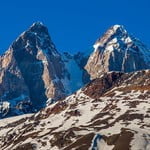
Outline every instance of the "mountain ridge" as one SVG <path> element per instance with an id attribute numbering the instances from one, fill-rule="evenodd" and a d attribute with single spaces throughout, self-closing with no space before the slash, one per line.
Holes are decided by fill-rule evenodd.
<path id="1" fill-rule="evenodd" d="M 68 53 L 59 53 L 52 41 L 47 28 L 42 22 L 37 22 L 32 25 L 15 40 L 9 48 L 7 52 L 0 57 L 0 66 L 1 70 L 0 75 L 0 89 L 1 87 L 0 95 L 1 103 L 0 108 L 4 111 L 1 111 L 1 117 L 5 117 L 27 113 L 35 112 L 39 110 L 47 105 L 51 104 L 60 99 L 62 99 L 66 96 L 71 94 L 79 89 L 89 82 L 91 77 L 91 79 L 99 78 L 103 74 L 107 72 L 114 71 L 128 72 L 150 68 L 150 65 L 146 66 L 146 58 L 149 65 L 150 63 L 150 53 L 149 49 L 144 46 L 140 41 L 135 38 L 131 38 L 123 26 L 119 25 L 115 25 L 108 29 L 103 36 L 96 41 L 94 46 L 95 48 L 92 54 L 88 52 L 83 53 L 79 52 L 76 54 L 72 55 Z M 145 53 L 145 59 L 141 58 L 141 51 Z"/>
<path id="2" fill-rule="evenodd" d="M 30 28 L 21 34 L 13 43 L 5 54 L 0 57 L 0 118 L 7 118 L 0 120 L 0 149 L 3 150 L 50 150 L 88 150 L 107 150 L 138 150 L 136 149 L 146 150 L 150 150 L 150 127 L 149 123 L 150 113 L 150 50 L 141 42 L 137 39 L 129 35 L 122 25 L 115 25 L 108 29 L 102 37 L 97 40 L 94 46 L 94 50 L 92 54 L 79 52 L 74 55 L 67 53 L 59 53 L 51 39 L 47 29 L 42 23 L 38 22 L 33 24 Z"/>

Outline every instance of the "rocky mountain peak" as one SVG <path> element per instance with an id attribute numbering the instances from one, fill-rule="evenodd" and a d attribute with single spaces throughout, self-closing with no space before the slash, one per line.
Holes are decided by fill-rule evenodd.
<path id="1" fill-rule="evenodd" d="M 138 70 L 146 69 L 150 68 L 150 49 L 147 48 L 141 41 L 136 38 L 132 36 L 125 30 L 123 26 L 119 25 L 114 25 L 108 29 L 102 37 L 98 39 L 94 45 L 94 51 L 89 58 L 88 62 L 85 68 L 89 74 L 90 74 L 92 79 L 98 77 L 105 72 L 114 71 L 130 72 Z"/>
<path id="2" fill-rule="evenodd" d="M 117 30 L 119 28 L 123 28 L 123 25 L 116 24 L 111 27 L 115 30 Z"/>
<path id="3" fill-rule="evenodd" d="M 32 33 L 33 32 L 40 34 L 38 33 L 44 33 L 48 34 L 48 30 L 46 26 L 41 22 L 36 22 L 32 24 L 29 29 Z"/>
<path id="4" fill-rule="evenodd" d="M 102 37 L 101 37 L 95 42 L 94 47 L 96 49 L 98 49 L 98 47 L 102 47 L 109 42 L 114 39 L 115 40 L 122 40 L 130 36 L 128 34 L 127 32 L 123 26 L 121 25 L 114 25 L 112 26 L 104 33 Z"/>
<path id="5" fill-rule="evenodd" d="M 117 25 L 113 25 L 111 28 L 116 32 L 119 31 L 123 33 L 127 32 L 126 31 L 123 25 L 115 24 Z"/>
<path id="6" fill-rule="evenodd" d="M 64 79 L 67 72 L 65 70 L 65 66 L 58 51 L 56 49 L 49 35 L 48 30 L 42 23 L 36 22 L 18 37 L 12 44 L 9 49 L 0 59 L 1 72 L 0 73 L 0 99 L 5 102 L 9 104 L 10 108 L 13 108 L 11 115 L 16 113 L 22 113 L 22 110 L 18 109 L 16 110 L 17 105 L 21 102 L 26 102 L 26 100 L 30 102 L 29 104 L 34 106 L 31 107 L 37 110 L 45 106 L 48 98 L 59 99 L 65 95 L 65 90 L 61 79 Z M 32 111 L 27 111 L 30 112 Z"/>
<path id="7" fill-rule="evenodd" d="M 83 54 L 70 55 L 69 53 L 60 54 L 57 50 L 50 37 L 47 27 L 40 22 L 37 22 L 32 25 L 15 40 L 12 44 L 9 49 L 4 55 L 0 57 L 0 69 L 2 70 L 0 73 L 0 100 L 2 101 L 0 104 L 0 108 L 4 108 L 4 104 L 8 104 L 6 113 L 0 112 L 3 117 L 16 115 L 24 113 L 29 113 L 36 109 L 36 111 L 42 108 L 46 105 L 50 104 L 74 92 L 85 84 L 89 81 L 89 77 L 84 68 L 88 58 L 88 56 Z M 29 104 L 29 109 L 24 111 L 24 104 L 26 109 Z M 20 109 L 20 105 L 22 105 L 22 109 Z"/>
<path id="8" fill-rule="evenodd" d="M 105 34 L 109 34 L 110 36 L 117 35 L 123 35 L 127 34 L 127 32 L 123 25 L 119 25 L 118 24 L 111 26 L 106 32 Z"/>
<path id="9" fill-rule="evenodd" d="M 51 48 L 51 51 L 53 48 L 53 51 L 57 51 L 54 44 L 53 43 L 50 37 L 47 27 L 40 22 L 35 22 L 37 23 L 34 23 L 15 40 L 12 45 L 11 48 L 16 49 L 16 48 L 18 49 L 19 47 L 19 50 L 21 46 L 31 50 L 32 49 L 33 51 L 33 46 L 35 51 L 35 47 L 37 49 L 39 49 L 43 50 Z"/>
<path id="10" fill-rule="evenodd" d="M 46 28 L 47 30 L 47 28 L 42 22 L 38 21 L 36 22 L 34 22 L 30 27 L 30 29 L 34 29 L 37 30 L 41 28 Z"/>

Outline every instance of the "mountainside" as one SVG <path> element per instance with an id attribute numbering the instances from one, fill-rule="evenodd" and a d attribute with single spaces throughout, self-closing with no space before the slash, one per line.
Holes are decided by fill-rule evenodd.
<path id="1" fill-rule="evenodd" d="M 9 118 L 0 120 L 0 150 L 91 150 L 150 150 L 150 59 L 150 50 L 137 39 L 127 33 L 123 26 L 117 25 L 112 26 L 101 38 L 97 40 L 94 46 L 94 50 L 91 55 L 87 50 L 85 53 L 79 52 L 74 55 L 67 52 L 59 53 L 51 39 L 47 29 L 42 23 L 38 22 L 32 25 L 29 29 L 21 34 L 11 45 L 6 53 L 0 56 L 0 118 L 11 117 Z"/>
<path id="2" fill-rule="evenodd" d="M 130 150 L 150 150 L 150 126 L 149 122 L 150 114 L 150 70 L 145 70 L 132 73 L 113 72 L 105 73 L 99 78 L 93 80 L 87 85 L 70 96 L 47 107 L 36 114 L 25 116 L 21 116 L 0 121 L 0 150 L 24 150 L 26 149 L 31 150 L 50 150 L 48 149 L 55 150 L 85 150 L 89 149 L 94 150 Z"/>
<path id="3" fill-rule="evenodd" d="M 82 87 L 92 79 L 100 77 L 103 73 L 111 71 L 131 72 L 137 70 L 150 69 L 150 50 L 143 45 L 140 41 L 133 37 L 129 35 L 123 27 L 119 25 L 115 25 L 108 30 L 102 37 L 103 38 L 98 39 L 94 46 L 95 49 L 91 56 L 88 52 L 84 53 L 79 52 L 74 55 L 72 55 L 66 52 L 62 54 L 58 52 L 49 35 L 48 30 L 42 23 L 38 22 L 32 25 L 29 29 L 21 34 L 13 43 L 5 54 L 0 57 L 0 118 L 27 113 L 35 112 L 39 110 L 47 105 L 51 104 L 56 101 L 61 99 L 77 90 Z"/>
<path id="4" fill-rule="evenodd" d="M 150 49 L 149 49 L 141 42 L 137 39 L 127 33 L 123 26 L 119 25 L 115 25 L 108 29 L 107 32 L 99 39 L 98 39 L 94 45 L 94 51 L 89 58 L 89 59 L 85 67 L 85 68 L 90 75 L 92 79 L 100 77 L 104 72 L 114 71 L 129 72 L 146 69 L 150 69 Z"/>
<path id="5" fill-rule="evenodd" d="M 81 75 L 76 75 L 76 77 L 81 83 L 76 83 L 77 80 L 73 80 L 74 76 L 72 78 L 73 73 L 68 67 L 66 62 L 63 60 L 63 56 L 57 51 L 49 35 L 48 30 L 42 23 L 38 22 L 32 25 L 29 29 L 21 34 L 13 43 L 8 50 L 4 55 L 0 57 L 0 113 L 1 117 L 16 115 L 26 113 L 34 112 L 46 106 L 46 103 L 52 103 L 57 100 L 62 98 L 78 89 L 82 87 L 82 68 L 79 67 L 75 61 L 71 64 L 70 68 L 78 73 L 80 73 Z"/>

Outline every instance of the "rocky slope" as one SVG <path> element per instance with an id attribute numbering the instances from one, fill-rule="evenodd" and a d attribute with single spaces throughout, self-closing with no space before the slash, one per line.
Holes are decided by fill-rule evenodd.
<path id="1" fill-rule="evenodd" d="M 32 25 L 28 30 L 24 32 L 15 40 L 6 53 L 2 56 L 0 56 L 0 113 L 1 117 L 16 115 L 24 113 L 34 112 L 40 109 L 46 105 L 46 103 L 52 103 L 52 102 L 62 98 L 78 89 L 82 86 L 82 70 L 76 62 L 76 61 L 68 67 L 68 63 L 66 63 L 62 56 L 56 49 L 49 35 L 48 30 L 42 23 L 38 22 Z M 75 76 L 72 76 L 76 70 L 76 78 L 78 80 L 73 80 Z M 72 68 L 72 70 L 68 69 Z M 79 73 L 81 74 L 79 77 Z"/>
<path id="2" fill-rule="evenodd" d="M 141 42 L 140 41 L 129 34 L 127 32 L 122 25 L 115 25 L 108 29 L 107 32 L 99 39 L 98 39 L 94 45 L 94 51 L 91 55 L 85 67 L 85 68 L 90 75 L 92 79 L 99 77 L 105 72 L 114 71 L 130 72 L 140 70 L 146 69 L 150 69 L 150 49 L 149 49 Z"/>
<path id="3" fill-rule="evenodd" d="M 33 115 L 23 116 L 2 120 L 0 123 L 0 149 L 3 150 L 26 150 L 24 149 L 33 150 L 50 150 L 69 150 L 74 149 L 79 150 L 96 149 L 100 150 L 104 149 L 113 150 L 150 150 L 150 126 L 149 122 L 150 114 L 150 70 L 138 71 L 140 72 L 128 73 L 114 72 L 106 73 L 100 78 L 93 80 L 83 88 L 79 90 L 75 93 L 63 100 L 49 106 L 42 110 L 38 113 Z"/>

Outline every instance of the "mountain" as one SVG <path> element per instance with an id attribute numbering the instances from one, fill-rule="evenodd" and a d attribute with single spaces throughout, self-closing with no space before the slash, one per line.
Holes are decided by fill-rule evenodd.
<path id="1" fill-rule="evenodd" d="M 111 71 L 131 72 L 139 70 L 148 69 L 150 69 L 150 49 L 147 48 L 141 41 L 136 38 L 132 36 L 125 30 L 123 26 L 119 25 L 115 25 L 108 29 L 107 31 L 102 37 L 98 39 L 94 45 L 94 51 L 89 58 L 89 59 L 85 67 L 85 68 L 91 77 L 91 79 L 97 78 L 101 76 L 103 73 Z"/>
<path id="2" fill-rule="evenodd" d="M 42 23 L 36 22 L 26 31 L 21 34 L 12 44 L 9 48 L 4 55 L 0 56 L 0 113 L 1 117 L 5 117 L 10 116 L 27 113 L 35 112 L 46 106 L 46 105 L 58 100 L 75 91 L 83 86 L 82 79 L 82 68 L 76 62 L 74 58 L 70 60 L 70 59 L 59 53 L 56 48 L 49 35 L 48 30 Z"/>
<path id="3" fill-rule="evenodd" d="M 145 46 L 137 39 L 127 33 L 123 26 L 117 25 L 112 26 L 101 38 L 97 40 L 94 46 L 94 51 L 92 54 L 88 51 L 84 52 L 79 52 L 73 55 L 66 52 L 62 53 L 58 52 L 54 44 L 51 39 L 46 26 L 39 22 L 36 22 L 27 30 L 20 35 L 12 44 L 6 52 L 0 58 L 0 118 L 28 113 L 36 112 L 47 105 L 51 104 L 71 94 L 79 89 L 89 82 L 91 78 L 92 79 L 98 78 L 105 73 L 110 71 L 114 71 L 129 72 L 146 69 L 150 69 L 150 50 Z"/>
<path id="4" fill-rule="evenodd" d="M 63 100 L 57 102 L 43 109 L 37 113 L 32 115 L 32 114 L 20 116 L 8 119 L 0 120 L 0 150 L 23 150 L 27 149 L 30 150 L 61 150 L 89 150 L 129 150 L 150 150 L 150 126 L 149 122 L 150 114 L 150 70 L 144 70 L 130 73 L 114 72 L 105 73 L 99 78 L 93 80 L 85 86 L 73 94 L 67 97 Z"/>
<path id="5" fill-rule="evenodd" d="M 0 120 L 0 149 L 3 150 L 76 150 L 131 150 L 150 150 L 150 125 L 149 121 L 150 115 L 150 50 L 137 39 L 127 33 L 123 26 L 117 25 L 112 26 L 101 38 L 97 40 L 94 46 L 94 50 L 91 55 L 87 50 L 85 53 L 79 52 L 73 55 L 66 52 L 62 53 L 58 52 L 51 38 L 45 25 L 37 21 L 27 30 L 20 35 L 12 44 L 9 48 L 0 58 L 0 118 L 11 117 L 9 118 Z"/>

